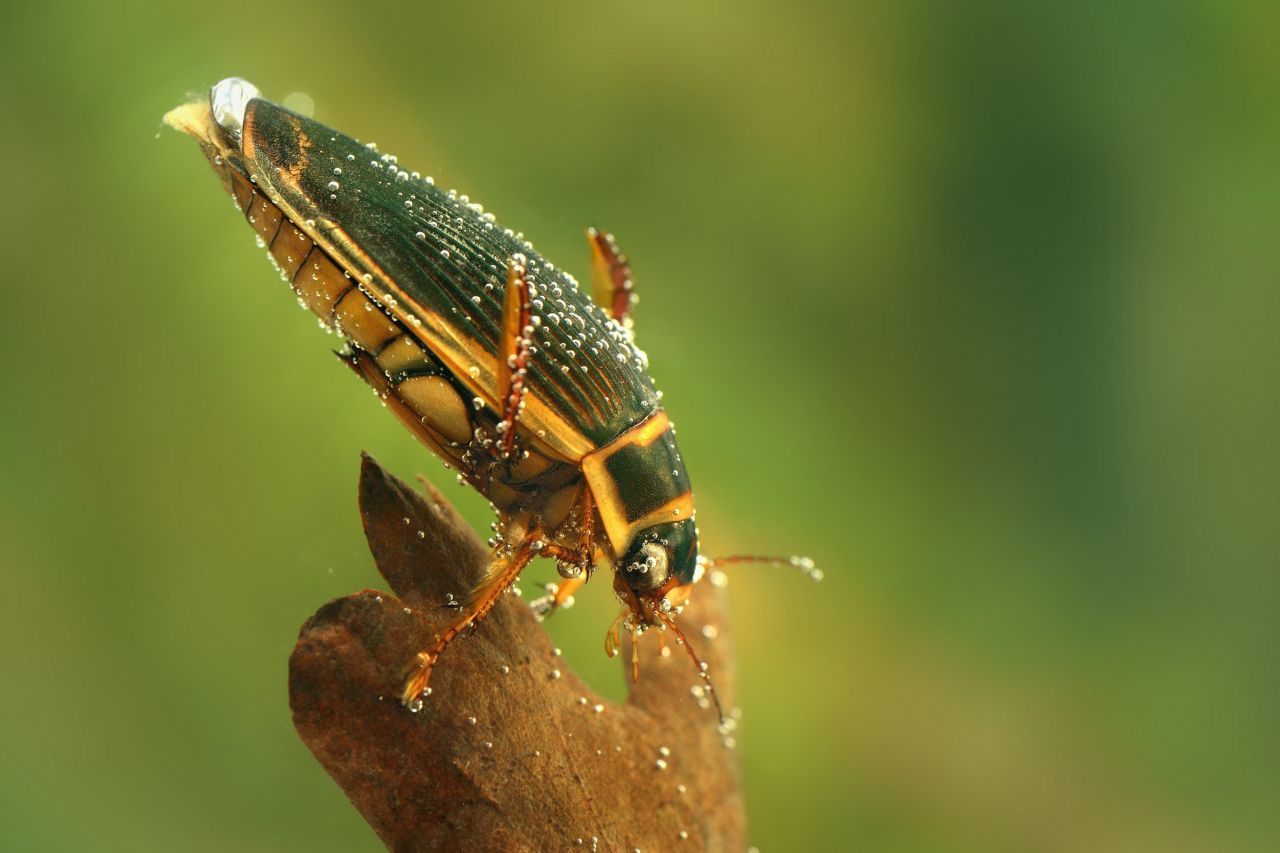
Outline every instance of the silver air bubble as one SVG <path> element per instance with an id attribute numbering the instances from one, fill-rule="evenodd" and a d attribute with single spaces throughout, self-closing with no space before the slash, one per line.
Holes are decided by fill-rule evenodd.
<path id="1" fill-rule="evenodd" d="M 261 96 L 259 90 L 246 80 L 239 78 L 227 78 L 214 85 L 210 93 L 210 104 L 215 121 L 238 140 L 242 132 L 247 105 L 250 101 Z"/>

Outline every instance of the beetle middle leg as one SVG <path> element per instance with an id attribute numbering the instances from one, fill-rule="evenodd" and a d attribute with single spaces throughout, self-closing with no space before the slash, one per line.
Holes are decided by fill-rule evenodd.
<path id="1" fill-rule="evenodd" d="M 496 604 L 507 589 L 513 585 L 521 572 L 540 551 L 539 543 L 543 541 L 543 532 L 535 528 L 527 533 L 517 546 L 509 552 L 496 554 L 480 582 L 465 604 L 462 616 L 446 629 L 431 648 L 419 653 L 411 664 L 412 672 L 406 683 L 402 695 L 402 702 L 413 710 L 420 697 L 430 694 L 429 682 L 432 671 L 441 654 L 451 641 L 468 628 L 478 625 Z"/>
<path id="2" fill-rule="evenodd" d="M 595 567 L 596 510 L 590 489 L 583 488 L 576 507 L 568 525 L 577 538 L 577 544 L 572 546 L 550 543 L 543 550 L 542 555 L 556 559 L 559 573 L 568 580 L 578 580 L 582 583 L 588 581 Z"/>
<path id="3" fill-rule="evenodd" d="M 583 488 L 573 515 L 561 528 L 568 527 L 578 538 L 576 546 L 567 546 L 551 542 L 543 548 L 540 555 L 556 559 L 558 571 L 563 580 L 544 596 L 529 604 L 540 621 L 567 604 L 569 600 L 590 578 L 595 569 L 596 513 L 590 490 Z"/>

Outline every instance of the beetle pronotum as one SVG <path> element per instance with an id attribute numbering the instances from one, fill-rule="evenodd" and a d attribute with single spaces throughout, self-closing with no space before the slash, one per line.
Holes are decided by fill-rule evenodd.
<path id="1" fill-rule="evenodd" d="M 629 312 L 634 300 L 629 264 L 610 236 L 588 229 L 594 284 L 592 296 L 476 203 L 399 167 L 396 158 L 258 97 L 255 87 L 234 77 L 214 85 L 209 97 L 173 109 L 165 122 L 195 138 L 300 302 L 348 341 L 341 358 L 366 381 L 412 433 L 491 501 L 500 519 L 492 561 L 451 626 L 413 662 L 401 699 L 414 710 L 428 693 L 431 671 L 443 650 L 463 629 L 479 623 L 535 556 L 554 558 L 564 581 L 538 606 L 545 612 L 561 606 L 603 560 L 614 566 L 614 589 L 626 608 L 605 638 L 608 652 L 616 654 L 620 627 L 637 636 L 651 626 L 680 633 L 674 618 L 707 567 L 757 557 L 709 561 L 699 556 L 692 492 L 672 427 L 647 370 L 647 357 L 635 344 Z M 798 567 L 818 577 L 808 560 L 765 559 Z M 688 643 L 684 643 L 709 689 L 709 677 Z"/>

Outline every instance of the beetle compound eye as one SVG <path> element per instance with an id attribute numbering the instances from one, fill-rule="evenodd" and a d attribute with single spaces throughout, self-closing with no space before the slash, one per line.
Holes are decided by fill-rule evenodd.
<path id="1" fill-rule="evenodd" d="M 665 547 L 655 542 L 647 542 L 642 545 L 635 556 L 625 567 L 628 581 L 632 588 L 638 590 L 651 590 L 662 586 L 670 576 L 670 569 L 668 553 Z"/>
<path id="2" fill-rule="evenodd" d="M 247 105 L 250 101 L 261 96 L 259 90 L 249 82 L 241 78 L 227 78 L 214 85 L 210 93 L 210 105 L 215 121 L 238 141 L 242 132 Z"/>

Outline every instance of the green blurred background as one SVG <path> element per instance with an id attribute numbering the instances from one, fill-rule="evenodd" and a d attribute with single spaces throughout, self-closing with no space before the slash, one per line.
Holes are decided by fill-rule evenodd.
<path id="1" fill-rule="evenodd" d="M 318 117 L 475 196 L 566 268 L 586 273 L 585 224 L 612 229 L 635 261 L 640 327 L 698 490 L 701 526 L 710 552 L 808 552 L 828 573 L 819 587 L 780 571 L 742 568 L 732 583 L 741 657 L 744 761 L 753 843 L 768 851 L 1278 850 L 1280 842 L 1280 689 L 1276 632 L 1280 307 L 1280 11 L 1273 2 L 1119 3 L 812 2 L 396 4 L 8 4 L 0 16 L 3 309 L 0 313 L 0 561 L 0 847 L 9 850 L 375 850 L 378 842 L 291 731 L 284 668 L 299 625 L 322 602 L 376 582 L 355 511 L 357 452 L 367 448 L 398 473 L 451 480 L 326 352 L 333 344 L 288 296 L 191 141 L 159 126 L 162 112 L 226 75 L 246 76 L 274 99 L 306 92 Z M 552 627 L 576 667 L 614 696 L 622 680 L 597 649 L 615 605 L 600 587 Z M 480 500 L 453 490 L 478 527 L 489 521 Z"/>

